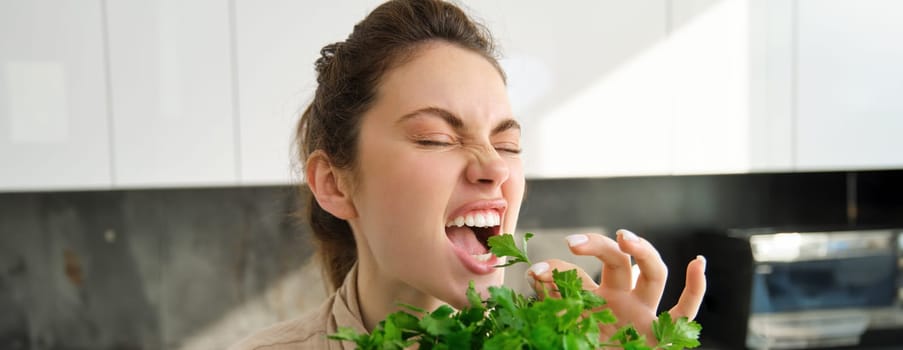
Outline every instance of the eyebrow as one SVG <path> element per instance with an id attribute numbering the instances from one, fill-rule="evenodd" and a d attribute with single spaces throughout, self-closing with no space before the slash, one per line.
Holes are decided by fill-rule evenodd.
<path id="1" fill-rule="evenodd" d="M 422 115 L 429 115 L 441 118 L 454 129 L 457 131 L 464 131 L 466 128 L 462 119 L 449 111 L 438 107 L 426 107 L 414 111 L 404 115 L 399 119 L 397 123 L 401 123 L 409 119 Z M 502 121 L 494 127 L 491 133 L 493 135 L 512 129 L 521 130 L 521 125 L 515 120 L 510 118 Z"/>

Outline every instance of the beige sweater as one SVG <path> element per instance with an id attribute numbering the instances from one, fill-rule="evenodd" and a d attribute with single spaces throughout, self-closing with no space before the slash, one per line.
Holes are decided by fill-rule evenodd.
<path id="1" fill-rule="evenodd" d="M 320 308 L 314 312 L 293 320 L 274 325 L 253 334 L 231 347 L 230 350 L 285 350 L 308 349 L 354 349 L 355 344 L 328 339 L 326 335 L 336 333 L 339 327 L 350 327 L 359 333 L 365 332 L 358 300 L 357 277 L 357 264 L 349 272 L 340 288 L 322 304 Z"/>

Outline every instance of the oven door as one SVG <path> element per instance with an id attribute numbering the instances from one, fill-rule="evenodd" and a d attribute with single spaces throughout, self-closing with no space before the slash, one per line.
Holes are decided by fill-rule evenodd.
<path id="1" fill-rule="evenodd" d="M 891 231 L 863 231 L 859 232 L 786 233 L 750 237 L 755 263 L 747 345 L 752 348 L 801 348 L 821 346 L 855 345 L 866 329 L 885 326 L 889 315 L 897 315 L 897 279 L 899 273 L 895 234 Z"/>

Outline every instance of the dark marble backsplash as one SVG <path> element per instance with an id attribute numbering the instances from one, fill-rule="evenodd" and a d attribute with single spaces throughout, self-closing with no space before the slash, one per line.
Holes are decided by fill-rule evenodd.
<path id="1" fill-rule="evenodd" d="M 288 186 L 263 187 L 0 194 L 0 311 L 0 349 L 219 349 L 261 326 L 290 318 L 314 307 L 326 296 L 317 267 L 309 261 L 314 251 L 305 226 L 292 215 L 298 209 L 296 188 Z M 602 227 L 607 229 L 628 228 L 653 241 L 673 269 L 663 305 L 671 305 L 682 286 L 682 265 L 695 255 L 688 239 L 695 231 L 717 232 L 736 227 L 814 227 L 903 226 L 903 170 L 879 171 L 530 180 L 518 227 L 544 228 Z"/>

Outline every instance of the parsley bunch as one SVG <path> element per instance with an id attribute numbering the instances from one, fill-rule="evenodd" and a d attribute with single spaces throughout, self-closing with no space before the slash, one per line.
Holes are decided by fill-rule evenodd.
<path id="1" fill-rule="evenodd" d="M 422 350 L 435 349 L 592 349 L 612 347 L 635 350 L 646 349 L 659 349 L 672 350 L 697 347 L 701 325 L 684 317 L 673 320 L 668 312 L 661 313 L 651 327 L 659 345 L 653 348 L 647 346 L 645 338 L 632 326 L 621 327 L 607 342 L 600 339 L 600 324 L 614 324 L 617 320 L 609 309 L 602 308 L 606 303 L 603 298 L 582 288 L 582 284 L 575 270 L 560 272 L 556 268 L 553 272 L 553 279 L 561 298 L 527 298 L 506 287 L 489 287 L 489 298 L 483 301 L 471 282 L 466 294 L 470 305 L 458 311 L 445 304 L 431 312 L 408 305 L 401 305 L 407 309 L 390 314 L 369 334 L 359 334 L 347 327 L 340 328 L 336 334 L 329 335 L 330 339 L 352 341 L 361 349 L 403 349 L 418 343 Z M 523 251 L 517 248 L 512 235 L 490 237 L 489 244 L 493 254 L 511 258 L 502 267 L 521 262 L 529 263 L 526 251 L 526 243 L 533 235 L 527 232 L 523 241 Z"/>

